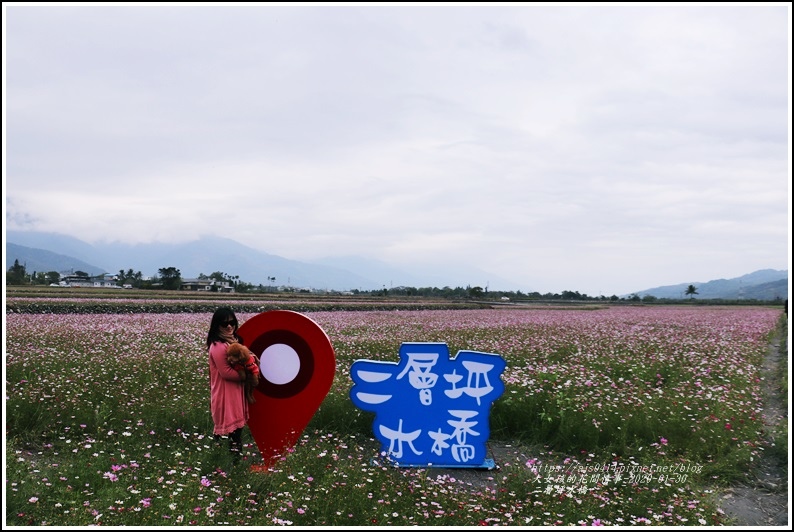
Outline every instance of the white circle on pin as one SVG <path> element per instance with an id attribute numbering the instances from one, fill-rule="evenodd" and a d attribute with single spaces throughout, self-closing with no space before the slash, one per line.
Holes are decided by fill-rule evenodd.
<path id="1" fill-rule="evenodd" d="M 260 371 L 263 377 L 273 384 L 280 385 L 288 383 L 295 379 L 300 369 L 300 359 L 296 351 L 288 345 L 284 344 L 272 344 L 264 350 L 260 358 Z"/>

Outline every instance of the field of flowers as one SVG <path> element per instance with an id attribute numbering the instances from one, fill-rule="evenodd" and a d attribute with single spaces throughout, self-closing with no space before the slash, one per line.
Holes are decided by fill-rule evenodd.
<path id="1" fill-rule="evenodd" d="M 715 492 L 743 475 L 767 442 L 761 417 L 760 367 L 771 335 L 783 317 L 781 309 L 757 307 L 632 306 L 584 310 L 502 309 L 464 310 L 316 311 L 304 312 L 327 332 L 336 351 L 337 367 L 333 388 L 298 443 L 271 471 L 252 471 L 249 466 L 261 459 L 247 431 L 245 459 L 237 462 L 213 440 L 208 395 L 208 369 L 204 343 L 211 313 L 39 314 L 6 313 L 6 441 L 5 524 L 18 526 L 299 525 L 303 526 L 496 525 L 726 525 Z M 505 392 L 491 409 L 491 439 L 522 448 L 522 459 L 500 462 L 495 470 L 470 472 L 463 481 L 452 470 L 394 468 L 379 453 L 368 413 L 357 410 L 349 399 L 351 363 L 359 359 L 396 361 L 401 342 L 446 342 L 454 355 L 459 349 L 496 353 L 506 359 Z M 241 323 L 256 313 L 237 311 Z"/>

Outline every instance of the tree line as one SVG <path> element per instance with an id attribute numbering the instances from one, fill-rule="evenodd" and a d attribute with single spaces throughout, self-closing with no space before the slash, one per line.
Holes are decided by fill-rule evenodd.
<path id="1" fill-rule="evenodd" d="M 560 294 L 531 292 L 526 294 L 520 291 L 489 291 L 479 286 L 454 287 L 411 287 L 400 286 L 373 290 L 354 289 L 349 292 L 356 295 L 385 296 L 417 296 L 451 298 L 516 298 L 578 300 L 619 300 L 618 296 L 593 298 L 575 291 L 564 291 Z M 116 286 L 143 289 L 180 290 L 183 282 L 181 271 L 174 267 L 165 267 L 158 270 L 159 275 L 148 277 L 133 269 L 121 270 L 111 278 Z M 58 285 L 64 276 L 55 271 L 28 273 L 25 266 L 15 259 L 14 265 L 7 270 L 6 285 Z M 232 286 L 235 292 L 272 292 L 277 290 L 273 283 L 277 279 L 268 275 L 269 286 L 252 284 L 239 280 L 239 276 L 217 271 L 207 275 L 199 273 L 198 280 L 212 280 Z M 69 279 L 89 282 L 95 278 L 83 271 L 76 271 L 68 275 Z M 306 291 L 290 287 L 279 287 L 278 291 L 287 292 Z"/>
<path id="2" fill-rule="evenodd" d="M 148 277 L 143 275 L 141 271 L 135 271 L 131 268 L 127 270 L 121 270 L 111 278 L 115 286 L 142 289 L 154 289 L 179 290 L 182 286 L 182 278 L 180 270 L 174 267 L 165 267 L 158 270 L 159 275 Z M 100 276 L 93 276 L 80 270 L 64 275 L 57 271 L 39 272 L 35 271 L 31 273 L 27 272 L 27 268 L 16 259 L 11 267 L 7 270 L 6 285 L 57 285 L 65 278 L 79 282 L 89 282 L 100 277 L 106 280 L 107 274 Z M 228 275 L 222 272 L 215 272 L 209 275 L 200 274 L 198 279 L 210 279 L 232 283 L 236 282 L 239 277 Z"/>
<path id="3" fill-rule="evenodd" d="M 565 290 L 562 294 L 549 294 L 513 292 L 491 292 L 478 286 L 456 287 L 408 287 L 401 286 L 368 291 L 355 289 L 349 292 L 356 295 L 367 295 L 418 296 L 452 298 L 465 298 L 506 297 L 578 300 L 588 300 L 588 295 Z M 115 286 L 142 289 L 179 290 L 182 288 L 183 280 L 180 269 L 173 267 L 165 267 L 158 270 L 158 275 L 147 277 L 135 269 L 120 270 L 112 278 Z M 7 272 L 6 285 L 57 285 L 67 276 L 55 271 L 28 273 L 25 265 L 16 260 Z M 270 285 L 256 285 L 239 280 L 239 276 L 217 271 L 207 275 L 202 273 L 198 275 L 198 280 L 213 280 L 219 283 L 226 283 L 237 292 L 271 292 L 275 291 L 290 292 L 308 291 L 290 287 L 275 287 L 276 277 L 267 276 Z M 85 272 L 76 271 L 67 275 L 70 280 L 90 282 L 94 278 Z M 108 276 L 102 275 L 103 280 Z M 611 296 L 616 300 L 618 296 Z"/>
<path id="4" fill-rule="evenodd" d="M 399 286 L 374 290 L 353 289 L 346 294 L 370 296 L 409 296 L 451 299 L 479 299 L 505 302 L 540 300 L 547 301 L 572 301 L 653 303 L 667 301 L 651 295 L 640 296 L 636 293 L 625 297 L 613 296 L 593 296 L 575 291 L 564 290 L 560 293 L 548 293 L 513 291 L 490 291 L 479 286 L 454 287 L 411 287 Z M 165 267 L 158 270 L 158 275 L 147 277 L 140 272 L 132 269 L 121 270 L 111 278 L 116 286 L 140 289 L 165 290 L 181 290 L 183 283 L 181 271 L 174 267 Z M 290 287 L 275 287 L 276 278 L 268 276 L 269 285 L 247 283 L 240 280 L 239 276 L 217 271 L 207 275 L 200 273 L 197 279 L 218 281 L 219 285 L 210 286 L 210 291 L 220 290 L 220 283 L 225 283 L 239 293 L 274 292 L 309 292 L 309 290 Z M 13 265 L 7 270 L 6 285 L 58 285 L 63 276 L 57 271 L 27 273 L 25 265 L 15 260 Z M 88 282 L 94 279 L 87 272 L 77 271 L 68 275 L 72 279 L 79 279 Z M 697 287 L 690 284 L 684 293 L 691 300 L 698 294 Z"/>

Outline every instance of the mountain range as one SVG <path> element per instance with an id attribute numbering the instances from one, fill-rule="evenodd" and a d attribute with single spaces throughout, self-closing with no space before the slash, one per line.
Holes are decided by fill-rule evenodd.
<path id="1" fill-rule="evenodd" d="M 500 290 L 516 290 L 520 283 L 471 267 L 448 268 L 441 274 L 424 272 L 420 275 L 398 269 L 380 261 L 352 256 L 321 259 L 313 262 L 301 262 L 266 253 L 243 245 L 231 239 L 206 236 L 190 242 L 179 244 L 152 243 L 148 244 L 124 244 L 118 242 L 94 245 L 70 236 L 54 233 L 27 231 L 8 231 L 6 235 L 6 270 L 17 260 L 25 266 L 27 272 L 54 271 L 61 273 L 80 270 L 91 275 L 115 274 L 122 270 L 140 271 L 144 276 L 156 276 L 161 268 L 172 267 L 179 269 L 182 278 L 193 278 L 218 272 L 237 277 L 241 281 L 258 285 L 346 291 L 356 289 L 367 291 L 401 286 L 420 287 L 493 286 Z"/>
<path id="2" fill-rule="evenodd" d="M 755 300 L 767 301 L 788 298 L 788 275 L 786 270 L 763 269 L 736 278 L 712 280 L 707 282 L 691 282 L 659 287 L 642 291 L 637 293 L 640 297 L 650 295 L 658 298 L 675 299 L 690 298 L 685 294 L 690 285 L 696 286 L 697 294 L 692 296 L 700 299 Z"/>
<path id="3" fill-rule="evenodd" d="M 179 244 L 152 243 L 148 244 L 131 244 L 113 243 L 93 245 L 70 236 L 53 233 L 26 231 L 8 231 L 6 235 L 6 270 L 18 259 L 29 273 L 56 271 L 60 273 L 82 271 L 92 275 L 113 274 L 131 269 L 146 276 L 155 276 L 162 267 L 177 267 L 184 279 L 220 272 L 237 277 L 241 281 L 257 285 L 346 291 L 356 289 L 367 291 L 401 286 L 416 287 L 491 286 L 493 290 L 515 291 L 520 284 L 474 268 L 446 269 L 443 274 L 424 273 L 420 275 L 400 270 L 380 261 L 353 256 L 328 258 L 310 262 L 295 261 L 250 248 L 230 239 L 215 237 L 203 237 L 195 241 Z M 696 286 L 698 299 L 748 299 L 765 300 L 788 299 L 788 270 L 763 269 L 732 279 L 719 279 L 706 282 L 687 282 L 637 291 L 636 295 L 670 299 L 684 299 L 689 285 Z"/>

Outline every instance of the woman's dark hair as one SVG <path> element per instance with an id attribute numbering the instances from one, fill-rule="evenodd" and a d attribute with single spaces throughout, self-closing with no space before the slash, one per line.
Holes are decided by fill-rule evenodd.
<path id="1" fill-rule="evenodd" d="M 234 335 L 240 343 L 244 343 L 242 337 L 237 334 L 237 331 L 239 324 L 235 314 L 231 308 L 227 307 L 219 307 L 214 313 L 211 322 L 206 342 L 208 348 L 215 342 L 224 341 L 220 334 L 221 323 L 232 321 L 234 322 Z"/>

